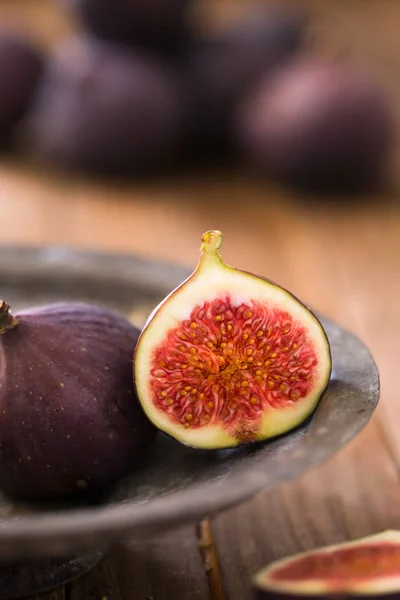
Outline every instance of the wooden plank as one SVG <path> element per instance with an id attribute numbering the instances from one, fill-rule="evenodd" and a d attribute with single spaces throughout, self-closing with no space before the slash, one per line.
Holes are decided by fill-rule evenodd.
<path id="1" fill-rule="evenodd" d="M 228 600 L 247 600 L 250 596 L 252 574 L 272 560 L 311 548 L 348 539 L 352 539 L 384 529 L 398 526 L 400 515 L 400 491 L 397 470 L 384 446 L 379 429 L 375 423 L 370 426 L 360 438 L 347 449 L 326 465 L 309 473 L 296 482 L 288 484 L 270 494 L 260 493 L 253 501 L 219 516 L 213 524 Z M 369 452 L 366 460 L 366 448 L 373 448 L 373 452 Z"/>
<path id="2" fill-rule="evenodd" d="M 31 600 L 66 600 L 65 590 L 64 587 L 52 591 L 31 597 Z"/>
<path id="3" fill-rule="evenodd" d="M 111 555 L 107 555 L 94 569 L 79 579 L 66 586 L 66 600 L 124 600 L 121 594 L 119 582 L 116 576 L 114 568 L 114 563 Z"/>
<path id="4" fill-rule="evenodd" d="M 108 557 L 93 571 L 69 586 L 68 595 L 69 600 L 178 600 L 182 599 L 199 600 L 208 600 L 208 588 L 203 566 L 198 549 L 195 527 L 186 527 L 180 530 L 151 539 L 122 544 L 112 549 Z"/>

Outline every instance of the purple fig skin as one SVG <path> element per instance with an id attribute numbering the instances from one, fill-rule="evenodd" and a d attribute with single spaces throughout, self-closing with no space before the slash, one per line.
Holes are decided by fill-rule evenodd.
<path id="1" fill-rule="evenodd" d="M 9 138 L 15 126 L 29 110 L 44 66 L 44 59 L 39 49 L 29 40 L 22 35 L 9 29 L 1 29 L 0 34 L 0 136 Z M 1 144 L 5 143 L 3 138 Z"/>
<path id="2" fill-rule="evenodd" d="M 122 317 L 102 308 L 82 303 L 57 303 L 51 305 L 24 310 L 15 316 L 15 321 L 0 337 L 1 374 L 0 379 L 0 487 L 11 499 L 25 501 L 48 501 L 89 492 L 96 492 L 113 483 L 133 466 L 137 458 L 154 439 L 156 431 L 144 414 L 135 395 L 132 374 L 132 357 L 140 331 Z M 7 315 L 0 314 L 0 331 Z"/>
<path id="3" fill-rule="evenodd" d="M 243 102 L 237 111 L 234 127 L 236 140 L 245 160 L 261 173 L 271 175 L 279 181 L 311 191 L 339 192 L 364 190 L 379 185 L 385 178 L 388 164 L 393 148 L 395 127 L 390 103 L 384 92 L 370 75 L 343 61 L 302 58 L 290 62 L 271 78 L 267 75 Z"/>
<path id="4" fill-rule="evenodd" d="M 179 55 L 185 47 L 188 36 L 187 17 L 187 9 L 193 0 L 112 0 L 74 0 L 73 4 L 85 28 L 92 34 L 100 39 L 135 47 L 142 47 L 149 50 L 172 56 Z"/>
<path id="5" fill-rule="evenodd" d="M 182 119 L 180 83 L 174 69 L 148 55 L 115 47 L 111 44 L 82 38 L 74 38 L 61 43 L 55 50 L 46 67 L 26 129 L 27 143 L 38 158 L 66 169 L 105 175 L 125 176 L 146 174 L 163 169 L 174 163 L 180 152 L 180 141 L 182 134 Z"/>

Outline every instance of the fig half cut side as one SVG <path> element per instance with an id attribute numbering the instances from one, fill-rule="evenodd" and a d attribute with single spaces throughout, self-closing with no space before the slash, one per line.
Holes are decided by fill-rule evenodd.
<path id="1" fill-rule="evenodd" d="M 144 327 L 135 350 L 134 372 L 138 397 L 147 416 L 159 429 L 188 446 L 206 449 L 228 448 L 277 436 L 299 425 L 312 413 L 328 383 L 331 371 L 331 359 L 329 343 L 321 323 L 304 305 L 291 294 L 271 281 L 228 266 L 223 262 L 219 252 L 223 238 L 220 231 L 209 231 L 203 234 L 200 259 L 194 272 L 156 307 Z"/>
<path id="2" fill-rule="evenodd" d="M 257 573 L 254 579 L 257 599 L 264 600 L 271 598 L 289 598 L 298 597 L 305 598 L 318 596 L 347 598 L 356 597 L 381 597 L 390 596 L 397 599 L 400 595 L 400 531 L 386 531 L 349 542 L 345 542 L 298 554 L 288 558 L 276 561 Z"/>

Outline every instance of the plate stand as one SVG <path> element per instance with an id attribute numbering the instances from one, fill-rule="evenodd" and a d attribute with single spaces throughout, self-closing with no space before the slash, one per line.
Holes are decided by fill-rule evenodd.
<path id="1" fill-rule="evenodd" d="M 0 564 L 0 600 L 10 600 L 45 592 L 64 585 L 87 572 L 99 563 L 105 553 L 99 552 L 98 553 L 77 557 L 70 559 L 49 559 L 45 560 L 8 564 Z"/>

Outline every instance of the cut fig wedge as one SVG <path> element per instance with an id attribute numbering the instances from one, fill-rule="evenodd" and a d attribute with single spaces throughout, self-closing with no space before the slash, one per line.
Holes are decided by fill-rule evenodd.
<path id="1" fill-rule="evenodd" d="M 331 359 L 329 343 L 324 329 L 312 312 L 290 293 L 267 279 L 230 267 L 223 262 L 219 252 L 223 238 L 220 231 L 210 231 L 203 234 L 200 260 L 193 274 L 162 301 L 150 316 L 141 334 L 135 352 L 134 369 L 138 397 L 147 416 L 159 429 L 188 446 L 206 449 L 229 448 L 278 436 L 298 426 L 313 412 L 327 385 L 331 374 Z"/>
<path id="2" fill-rule="evenodd" d="M 266 600 L 272 598 L 281 598 L 335 597 L 343 599 L 354 597 L 384 597 L 389 595 L 393 598 L 398 598 L 400 594 L 400 531 L 387 531 L 370 536 L 298 554 L 291 557 L 273 562 L 254 577 L 256 596 L 259 600 Z"/>

